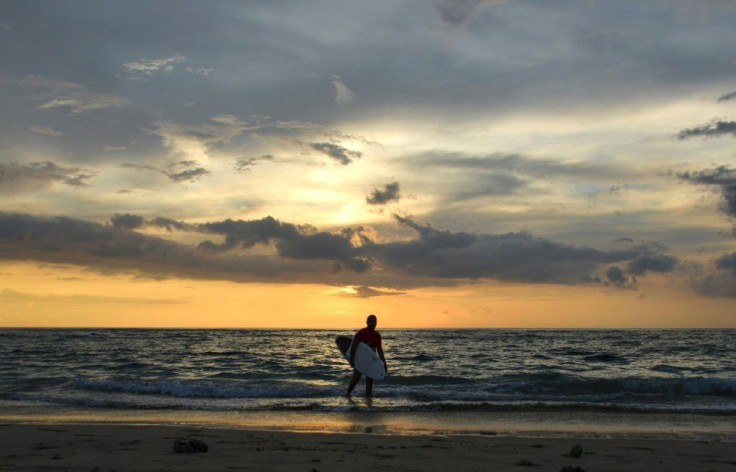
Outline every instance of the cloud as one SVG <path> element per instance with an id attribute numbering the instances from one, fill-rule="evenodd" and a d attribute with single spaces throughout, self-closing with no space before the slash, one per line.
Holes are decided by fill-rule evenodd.
<path id="1" fill-rule="evenodd" d="M 730 134 L 736 136 L 736 121 L 725 121 L 717 120 L 709 124 L 689 129 L 682 130 L 676 135 L 677 139 L 682 140 L 700 136 L 707 137 L 716 137 Z"/>
<path id="2" fill-rule="evenodd" d="M 371 195 L 366 198 L 367 203 L 371 205 L 383 205 L 392 201 L 399 201 L 400 197 L 400 185 L 397 181 L 392 183 L 386 184 L 383 190 L 378 189 L 374 189 Z"/>
<path id="3" fill-rule="evenodd" d="M 310 143 L 310 147 L 315 150 L 320 152 L 343 165 L 347 165 L 351 163 L 353 159 L 362 157 L 362 153 L 357 151 L 352 151 L 346 148 L 336 144 L 324 142 L 319 143 Z"/>
<path id="4" fill-rule="evenodd" d="M 715 260 L 713 266 L 715 270 L 700 276 L 693 277 L 691 283 L 694 289 L 700 294 L 713 297 L 736 297 L 736 252 L 729 254 L 725 254 Z"/>
<path id="5" fill-rule="evenodd" d="M 334 76 L 331 82 L 335 89 L 335 99 L 338 105 L 342 106 L 351 104 L 355 100 L 356 96 L 345 84 L 340 77 Z"/>
<path id="6" fill-rule="evenodd" d="M 350 291 L 343 291 L 338 294 L 342 297 L 361 298 L 370 298 L 380 296 L 391 296 L 402 295 L 406 292 L 398 291 L 393 291 L 381 290 L 366 286 L 355 286 L 357 287 L 352 287 Z"/>
<path id="7" fill-rule="evenodd" d="M 226 238 L 223 244 L 217 244 L 207 241 L 200 244 L 200 248 L 211 251 L 219 251 L 231 249 L 237 246 L 246 249 L 250 248 L 257 244 L 269 244 L 273 239 L 278 256 L 299 260 L 323 260 L 332 262 L 332 272 L 338 272 L 344 267 L 355 272 L 364 272 L 370 268 L 371 263 L 369 259 L 359 256 L 354 241 L 365 241 L 361 228 L 344 230 L 339 234 L 317 231 L 309 225 L 296 225 L 289 223 L 283 223 L 269 216 L 259 220 L 228 220 L 197 225 L 197 229 L 202 232 L 222 235 Z"/>
<path id="8" fill-rule="evenodd" d="M 477 234 L 437 230 L 427 225 L 421 225 L 408 218 L 394 215 L 397 222 L 416 231 L 420 238 L 404 242 L 392 242 L 368 247 L 372 255 L 384 264 L 408 274 L 427 277 L 476 279 L 487 278 L 507 281 L 576 284 L 589 282 L 600 264 L 627 261 L 635 258 L 641 253 L 635 250 L 603 251 L 591 248 L 571 246 L 541 238 L 537 238 L 526 232 L 499 234 Z"/>
<path id="9" fill-rule="evenodd" d="M 729 271 L 736 276 L 736 252 L 731 254 L 727 254 L 722 256 L 715 261 L 716 267 L 717 269 L 725 271 Z"/>
<path id="10" fill-rule="evenodd" d="M 500 172 L 505 175 L 514 174 L 538 179 L 556 176 L 609 180 L 613 178 L 620 179 L 634 175 L 629 171 L 612 166 L 579 162 L 565 162 L 554 159 L 535 159 L 519 154 L 513 153 L 509 154 L 499 153 L 479 156 L 457 152 L 431 151 L 410 156 L 405 160 L 416 167 L 440 167 L 450 169 L 466 170 L 474 172 Z"/>
<path id="11" fill-rule="evenodd" d="M 186 160 L 182 160 L 170 163 L 163 168 L 147 165 L 141 165 L 129 163 L 121 164 L 121 167 L 144 171 L 153 171 L 164 175 L 172 181 L 176 183 L 189 182 L 195 181 L 204 176 L 210 173 L 196 161 Z"/>
<path id="12" fill-rule="evenodd" d="M 732 93 L 725 94 L 719 97 L 717 101 L 720 102 L 730 101 L 731 100 L 736 99 L 736 92 L 732 92 Z"/>
<path id="13" fill-rule="evenodd" d="M 628 263 L 628 272 L 638 276 L 646 274 L 648 272 L 658 272 L 663 273 L 673 271 L 677 265 L 678 259 L 674 257 L 666 255 L 642 255 Z"/>
<path id="14" fill-rule="evenodd" d="M 227 220 L 194 224 L 158 217 L 147 220 L 135 214 L 117 214 L 105 225 L 67 218 L 41 218 L 28 215 L 0 214 L 0 258 L 75 263 L 108 270 L 135 270 L 150 276 L 165 274 L 207 279 L 221 278 L 230 280 L 305 281 L 368 287 L 400 287 L 444 284 L 443 280 L 483 279 L 535 283 L 590 284 L 596 280 L 595 274 L 602 266 L 636 260 L 648 254 L 646 249 L 607 251 L 569 245 L 535 237 L 527 233 L 479 234 L 438 230 L 395 214 L 397 223 L 413 230 L 418 237 L 407 240 L 378 242 L 369 229 L 362 227 L 345 228 L 336 232 L 319 231 L 311 226 L 282 222 L 270 216 L 257 220 Z M 198 247 L 136 232 L 150 226 L 165 227 L 169 230 L 220 236 L 222 242 L 202 241 Z M 639 275 L 652 270 L 667 271 L 671 267 L 663 257 L 635 263 L 634 268 Z M 609 267 L 607 274 L 609 281 L 622 281 Z M 378 294 L 362 288 L 356 292 L 363 297 Z M 249 251 L 257 245 L 263 247 L 254 253 Z"/>
<path id="15" fill-rule="evenodd" d="M 171 57 L 151 60 L 147 60 L 143 58 L 138 61 L 135 61 L 123 64 L 123 67 L 125 71 L 131 74 L 142 74 L 150 76 L 156 73 L 165 73 L 173 71 L 175 65 L 183 62 L 187 60 L 186 57 L 180 55 L 176 55 Z"/>
<path id="16" fill-rule="evenodd" d="M 503 3 L 504 0 L 436 0 L 435 4 L 440 14 L 442 21 L 447 25 L 453 27 L 459 27 L 465 25 L 470 18 L 480 9 L 492 3 Z"/>
<path id="17" fill-rule="evenodd" d="M 693 183 L 720 187 L 722 197 L 722 201 L 719 209 L 729 217 L 736 217 L 736 170 L 725 165 L 712 169 L 694 172 L 687 172 L 676 174 L 679 179 Z"/>
<path id="18" fill-rule="evenodd" d="M 132 104 L 128 99 L 114 95 L 93 92 L 84 86 L 70 82 L 52 79 L 31 75 L 18 80 L 20 85 L 31 92 L 30 99 L 41 102 L 36 108 L 43 110 L 57 108 L 68 108 L 75 114 L 81 114 L 103 109 L 128 107 Z"/>
<path id="19" fill-rule="evenodd" d="M 234 165 L 234 169 L 239 172 L 249 172 L 251 169 L 253 167 L 260 162 L 267 161 L 274 161 L 274 156 L 269 154 L 270 155 L 266 155 L 255 157 L 242 157 L 237 159 Z"/>
<path id="20" fill-rule="evenodd" d="M 629 278 L 625 274 L 623 270 L 619 266 L 615 266 L 615 265 L 608 268 L 605 273 L 607 280 L 611 283 L 618 286 L 624 286 L 629 282 Z"/>
<path id="21" fill-rule="evenodd" d="M 135 219 L 129 215 L 113 217 L 119 226 L 101 224 L 63 217 L 38 217 L 30 215 L 0 213 L 0 259 L 13 260 L 29 260 L 82 265 L 103 273 L 134 273 L 147 277 L 158 278 L 175 276 L 196 279 L 246 281 L 293 281 L 316 282 L 330 275 L 325 264 L 299 261 L 291 262 L 275 256 L 229 254 L 225 256 L 204 252 L 194 247 L 132 231 L 126 225 L 135 224 Z"/>
<path id="22" fill-rule="evenodd" d="M 138 215 L 128 214 L 115 214 L 111 219 L 112 227 L 119 228 L 136 229 L 144 227 L 145 222 L 142 216 Z"/>
<path id="23" fill-rule="evenodd" d="M 65 134 L 52 128 L 47 126 L 30 126 L 30 130 L 40 134 L 56 137 L 61 137 Z"/>
<path id="24" fill-rule="evenodd" d="M 87 187 L 86 181 L 96 175 L 92 172 L 76 167 L 64 167 L 49 161 L 45 161 L 22 165 L 16 162 L 7 164 L 0 163 L 0 192 L 6 192 L 10 193 L 34 191 L 43 189 L 54 183 L 59 183 L 74 187 Z"/>

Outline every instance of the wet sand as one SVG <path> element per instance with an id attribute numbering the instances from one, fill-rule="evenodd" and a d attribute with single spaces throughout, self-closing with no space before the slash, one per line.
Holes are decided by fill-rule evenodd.
<path id="1" fill-rule="evenodd" d="M 306 433 L 275 431 L 199 428 L 184 426 L 93 424 L 30 424 L 0 423 L 0 471 L 78 471 L 83 472 L 166 471 L 299 471 L 312 472 L 345 471 L 520 471 L 524 470 L 610 472 L 635 471 L 736 471 L 736 442 L 669 439 L 536 438 L 487 435 L 395 435 L 359 433 Z M 207 452 L 178 453 L 173 449 L 176 441 L 202 440 L 207 446 Z M 579 458 L 569 455 L 576 445 L 583 447 Z"/>

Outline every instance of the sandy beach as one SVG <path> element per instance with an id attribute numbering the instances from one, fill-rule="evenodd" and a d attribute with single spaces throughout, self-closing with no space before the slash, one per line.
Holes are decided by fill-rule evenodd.
<path id="1" fill-rule="evenodd" d="M 0 425 L 0 471 L 78 471 L 82 472 L 247 470 L 320 472 L 350 470 L 361 471 L 391 470 L 396 471 L 445 471 L 449 469 L 461 471 L 518 471 L 522 470 L 614 472 L 627 471 L 736 471 L 736 444 L 730 442 L 665 439 L 533 438 L 481 435 L 409 435 L 304 433 L 276 431 L 197 428 L 182 426 L 137 426 L 108 424 L 25 424 L 7 423 Z M 186 443 L 193 439 L 207 444 L 207 452 L 175 453 L 174 443 Z M 578 444 L 582 449 L 580 458 L 571 453 Z"/>

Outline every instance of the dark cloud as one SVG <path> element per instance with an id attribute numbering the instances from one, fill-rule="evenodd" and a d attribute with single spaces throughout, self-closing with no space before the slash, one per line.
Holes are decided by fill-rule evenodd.
<path id="1" fill-rule="evenodd" d="M 139 215 L 127 214 L 116 214 L 111 218 L 111 222 L 114 227 L 117 228 L 138 229 L 144 227 L 145 221 L 143 217 Z"/>
<path id="2" fill-rule="evenodd" d="M 165 228 L 169 232 L 176 230 L 183 231 L 195 231 L 196 233 L 196 228 L 192 225 L 171 219 L 163 217 L 156 217 L 144 223 L 151 226 L 161 227 Z"/>
<path id="3" fill-rule="evenodd" d="M 607 269 L 605 274 L 608 281 L 613 284 L 618 286 L 622 286 L 626 285 L 629 281 L 623 270 L 618 266 L 612 266 Z"/>
<path id="4" fill-rule="evenodd" d="M 736 136 L 736 121 L 722 121 L 718 120 L 706 125 L 701 126 L 694 128 L 686 129 L 681 131 L 676 135 L 677 139 L 682 140 L 688 139 L 694 137 L 713 137 L 726 135 L 730 134 Z"/>
<path id="5" fill-rule="evenodd" d="M 630 272 L 639 276 L 649 271 L 669 271 L 674 261 L 665 255 L 653 256 L 644 249 L 605 251 L 584 247 L 578 247 L 534 237 L 528 233 L 476 234 L 438 230 L 405 217 L 395 216 L 398 223 L 416 232 L 417 238 L 392 242 L 376 242 L 363 227 L 347 228 L 337 232 L 318 231 L 309 225 L 297 225 L 279 221 L 270 216 L 259 220 L 228 220 L 199 224 L 184 223 L 160 217 L 149 220 L 130 214 L 114 214 L 110 226 L 65 218 L 40 218 L 27 215 L 0 214 L 0 257 L 74 263 L 99 267 L 136 270 L 149 274 L 164 273 L 205 279 L 222 278 L 233 280 L 316 281 L 346 285 L 394 287 L 442 283 L 446 279 L 474 279 L 489 278 L 507 281 L 574 284 L 590 283 L 602 265 L 630 262 Z M 133 231 L 148 226 L 152 226 L 224 237 L 222 244 L 204 240 L 198 248 Z M 256 245 L 270 246 L 274 252 L 269 255 L 256 255 L 246 251 Z M 355 277 L 363 277 L 362 282 L 355 283 Z"/>
<path id="6" fill-rule="evenodd" d="M 48 161 L 22 165 L 16 162 L 7 164 L 0 163 L 0 191 L 17 192 L 38 190 L 44 188 L 53 183 L 59 183 L 74 187 L 87 187 L 86 181 L 96 175 L 92 172 L 76 167 L 64 167 Z"/>
<path id="7" fill-rule="evenodd" d="M 367 203 L 371 205 L 383 205 L 392 201 L 399 201 L 400 197 L 400 185 L 397 181 L 392 183 L 386 184 L 383 190 L 379 189 L 374 189 L 371 195 L 366 198 Z"/>
<path id="8" fill-rule="evenodd" d="M 534 237 L 528 233 L 484 234 L 455 233 L 448 231 L 440 231 L 425 225 L 421 225 L 408 218 L 395 216 L 398 222 L 413 229 L 419 234 L 419 238 L 408 241 L 369 246 L 370 253 L 384 264 L 411 275 L 444 278 L 466 278 L 470 279 L 489 278 L 511 281 L 559 283 L 575 284 L 590 281 L 591 275 L 600 264 L 632 260 L 640 254 L 636 250 L 602 251 L 590 248 L 572 246 Z"/>
<path id="9" fill-rule="evenodd" d="M 310 143 L 310 147 L 315 150 L 320 152 L 344 165 L 350 164 L 354 158 L 360 158 L 363 153 L 356 151 L 352 151 L 346 148 L 336 144 L 324 142 L 318 143 Z"/>
<path id="10" fill-rule="evenodd" d="M 639 276 L 644 275 L 648 272 L 658 272 L 663 273 L 673 271 L 677 265 L 678 261 L 677 258 L 666 255 L 643 255 L 629 262 L 628 267 L 628 273 Z"/>
<path id="11" fill-rule="evenodd" d="M 677 174 L 677 177 L 682 180 L 698 184 L 708 185 L 720 187 L 722 198 L 720 210 L 730 217 L 736 217 L 736 170 L 727 166 L 721 166 L 712 169 L 694 172 L 688 172 Z"/>
<path id="12" fill-rule="evenodd" d="M 716 268 L 723 271 L 729 271 L 736 276 L 736 252 L 731 254 L 727 254 L 722 256 L 715 261 Z"/>
<path id="13" fill-rule="evenodd" d="M 717 101 L 719 102 L 723 102 L 731 100 L 736 99 L 736 92 L 732 92 L 732 93 L 725 94 L 719 97 Z"/>
<path id="14" fill-rule="evenodd" d="M 275 256 L 207 253 L 190 246 L 132 231 L 124 225 L 135 220 L 134 215 L 115 218 L 119 226 L 105 225 L 63 217 L 45 218 L 28 215 L 0 213 L 0 259 L 17 260 L 28 260 L 83 265 L 104 273 L 132 272 L 148 277 L 158 278 L 175 276 L 197 279 L 247 281 L 262 280 L 315 282 L 322 281 L 330 284 L 328 265 L 321 261 L 293 261 Z"/>
<path id="15" fill-rule="evenodd" d="M 226 220 L 219 222 L 204 223 L 196 226 L 201 232 L 225 235 L 225 244 L 218 246 L 210 246 L 210 249 L 228 249 L 238 246 L 246 249 L 258 244 L 268 244 L 273 239 L 282 239 L 286 240 L 298 238 L 305 232 L 305 227 L 301 227 L 288 223 L 283 223 L 270 216 L 257 220 Z"/>

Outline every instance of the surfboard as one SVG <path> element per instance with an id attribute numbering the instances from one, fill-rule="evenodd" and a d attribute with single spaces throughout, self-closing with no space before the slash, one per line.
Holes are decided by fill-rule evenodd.
<path id="1" fill-rule="evenodd" d="M 383 380 L 386 376 L 386 371 L 383 363 L 377 353 L 370 348 L 367 344 L 359 341 L 355 355 L 355 368 L 360 372 L 370 378 L 378 380 Z M 337 335 L 335 339 L 336 345 L 345 359 L 349 361 L 350 355 L 350 350 L 352 342 L 352 336 Z"/>

